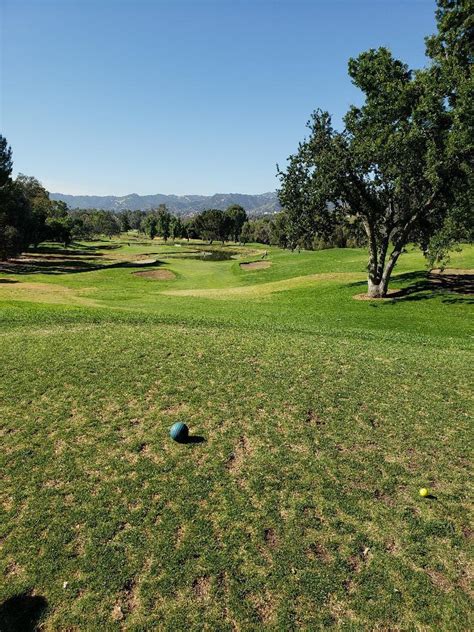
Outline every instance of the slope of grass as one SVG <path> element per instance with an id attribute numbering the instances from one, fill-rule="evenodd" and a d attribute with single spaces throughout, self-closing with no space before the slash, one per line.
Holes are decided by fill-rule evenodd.
<path id="1" fill-rule="evenodd" d="M 393 286 L 412 288 L 402 299 L 377 302 L 352 300 L 363 290 L 365 254 L 361 249 L 295 254 L 269 249 L 269 269 L 242 271 L 239 262 L 259 259 L 259 247 L 240 248 L 236 259 L 211 262 L 175 256 L 200 246 L 105 243 L 76 246 L 75 271 L 64 271 L 66 259 L 60 252 L 53 266 L 40 261 L 0 274 L 2 380 L 0 386 L 2 446 L 0 604 L 17 595 L 42 596 L 47 604 L 40 617 L 44 630 L 191 630 L 392 629 L 466 630 L 470 628 L 470 517 L 471 307 L 468 293 L 435 287 L 426 280 L 420 255 L 410 251 L 401 262 Z M 160 261 L 145 269 L 170 269 L 176 274 L 173 281 L 155 281 L 134 276 L 144 255 Z M 186 421 L 197 441 L 184 445 L 173 443 L 166 433 L 175 420 Z M 472 247 L 453 257 L 452 267 L 474 268 Z M 0 629 L 7 629 L 16 613 L 0 605 Z M 428 485 L 434 498 L 420 499 L 417 489 Z"/>

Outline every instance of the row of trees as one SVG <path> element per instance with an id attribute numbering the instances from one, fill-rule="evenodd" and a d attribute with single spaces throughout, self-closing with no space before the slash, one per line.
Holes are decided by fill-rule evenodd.
<path id="1" fill-rule="evenodd" d="M 288 216 L 285 210 L 270 217 L 249 219 L 243 207 L 234 204 L 225 211 L 217 209 L 209 209 L 191 217 L 184 218 L 171 214 L 163 204 L 155 210 L 137 211 L 124 210 L 117 213 L 100 210 L 73 210 L 69 212 L 73 220 L 73 238 L 78 239 L 92 239 L 100 234 L 110 237 L 131 231 L 136 231 L 150 238 L 161 237 L 164 241 L 180 239 L 200 239 L 211 242 L 218 241 L 225 242 L 230 240 L 243 243 L 254 242 L 286 248 L 293 248 L 312 250 L 335 247 L 359 247 L 367 242 L 361 225 L 354 217 L 349 223 L 337 222 L 335 214 L 331 226 L 327 226 L 323 234 L 314 235 L 307 233 L 301 236 L 295 244 L 291 242 L 288 235 L 290 229 Z"/>
<path id="2" fill-rule="evenodd" d="M 366 95 L 362 107 L 351 106 L 344 119 L 344 130 L 334 129 L 329 112 L 315 110 L 308 124 L 310 135 L 299 144 L 296 153 L 290 156 L 285 170 L 277 169 L 281 181 L 280 200 L 287 213 L 288 238 L 291 245 L 310 235 L 323 235 L 334 222 L 355 218 L 363 226 L 369 250 L 368 273 L 368 293 L 373 298 L 385 297 L 392 272 L 407 243 L 412 242 L 419 245 L 432 264 L 443 259 L 456 240 L 472 236 L 473 231 L 474 81 L 473 65 L 474 44 L 471 0 L 438 0 L 436 14 L 438 33 L 426 39 L 426 51 L 432 62 L 425 70 L 412 71 L 385 48 L 371 49 L 348 62 L 350 80 Z"/>
<path id="3" fill-rule="evenodd" d="M 282 248 L 313 250 L 318 250 L 336 247 L 340 248 L 351 247 L 360 247 L 366 245 L 366 237 L 360 222 L 354 217 L 344 218 L 344 221 L 336 221 L 338 218 L 337 214 L 333 214 L 332 221 L 326 225 L 324 231 L 306 231 L 301 233 L 297 239 L 291 240 L 292 229 L 291 219 L 287 212 L 284 210 L 272 216 L 250 220 L 243 225 L 241 233 L 240 240 L 243 244 L 253 242 L 278 246 Z"/>
<path id="4" fill-rule="evenodd" d="M 170 213 L 165 205 L 160 205 L 157 210 L 143 211 L 122 211 L 116 215 L 121 231 L 137 230 L 151 238 L 160 237 L 165 240 L 184 238 L 188 239 L 195 238 L 201 239 L 211 242 L 220 241 L 224 242 L 229 240 L 240 241 L 242 228 L 247 220 L 247 215 L 245 209 L 239 205 L 232 205 L 224 211 L 217 209 L 208 209 L 192 217 L 183 219 Z"/>

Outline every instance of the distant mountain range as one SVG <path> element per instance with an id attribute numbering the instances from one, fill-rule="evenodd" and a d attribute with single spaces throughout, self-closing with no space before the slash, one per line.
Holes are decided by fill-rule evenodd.
<path id="1" fill-rule="evenodd" d="M 67 203 L 70 208 L 92 209 L 91 208 L 108 210 L 117 212 L 124 209 L 135 210 L 145 210 L 157 207 L 161 204 L 165 204 L 170 211 L 179 215 L 190 215 L 208 208 L 224 209 L 233 204 L 239 204 L 245 208 L 249 215 L 255 216 L 275 213 L 281 209 L 276 192 L 270 192 L 256 195 L 251 195 L 235 193 L 227 194 L 215 194 L 211 196 L 193 195 L 182 195 L 184 196 L 159 194 L 151 195 L 144 195 L 132 194 L 124 196 L 88 196 L 70 195 L 59 193 L 51 193 L 50 198 L 54 200 L 61 200 Z"/>

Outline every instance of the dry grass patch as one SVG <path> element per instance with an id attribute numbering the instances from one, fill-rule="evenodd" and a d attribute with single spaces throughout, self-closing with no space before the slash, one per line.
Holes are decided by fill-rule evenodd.
<path id="1" fill-rule="evenodd" d="M 272 595 L 267 591 L 251 596 L 250 595 L 249 600 L 254 608 L 260 620 L 263 625 L 270 625 L 275 616 L 275 604 Z"/>
<path id="2" fill-rule="evenodd" d="M 336 624 L 339 625 L 350 622 L 354 622 L 356 619 L 356 615 L 341 598 L 334 594 L 330 596 L 330 597 L 326 605 L 327 605 L 329 611 L 334 619 Z"/>
<path id="3" fill-rule="evenodd" d="M 55 284 L 26 282 L 11 283 L 0 286 L 0 300 L 17 301 L 23 301 L 39 303 L 58 304 L 78 304 L 86 306 L 95 306 L 100 304 L 92 299 L 86 298 L 81 295 L 95 290 L 95 288 L 83 288 L 76 290 Z"/>
<path id="4" fill-rule="evenodd" d="M 442 573 L 431 569 L 426 571 L 432 582 L 434 586 L 446 593 L 450 592 L 452 589 L 452 585 L 449 579 L 445 577 Z"/>

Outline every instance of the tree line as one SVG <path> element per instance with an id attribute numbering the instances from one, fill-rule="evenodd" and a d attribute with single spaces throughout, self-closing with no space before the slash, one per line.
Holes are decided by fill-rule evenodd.
<path id="1" fill-rule="evenodd" d="M 297 238 L 293 240 L 291 217 L 285 209 L 281 211 L 269 217 L 250 219 L 243 225 L 240 238 L 240 242 L 244 244 L 253 242 L 276 246 L 287 249 L 296 250 L 320 250 L 330 248 L 362 247 L 366 245 L 366 236 L 359 221 L 354 216 L 342 219 L 335 213 L 323 230 L 302 232 Z"/>
<path id="2" fill-rule="evenodd" d="M 170 213 L 165 205 L 160 205 L 157 210 L 143 211 L 122 211 L 116 215 L 123 231 L 134 229 L 145 234 L 152 239 L 157 236 L 166 241 L 170 238 L 202 239 L 210 242 L 217 241 L 225 242 L 230 240 L 240 241 L 242 228 L 248 218 L 245 209 L 239 205 L 231 205 L 224 211 L 217 209 L 207 209 L 198 214 L 184 219 Z"/>

